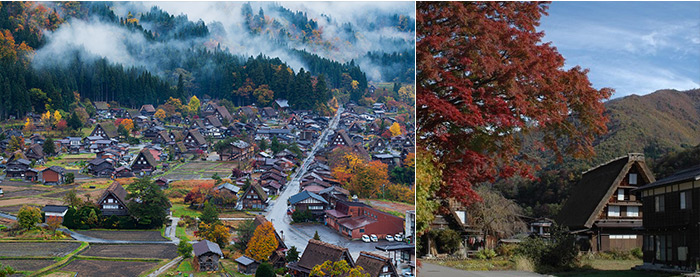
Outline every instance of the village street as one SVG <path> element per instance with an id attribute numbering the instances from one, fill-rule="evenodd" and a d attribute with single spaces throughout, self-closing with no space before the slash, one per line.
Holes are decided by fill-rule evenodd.
<path id="1" fill-rule="evenodd" d="M 266 218 L 272 222 L 275 228 L 283 238 L 287 247 L 296 246 L 301 253 L 309 241 L 317 230 L 322 241 L 348 248 L 353 257 L 357 257 L 360 251 L 376 251 L 375 247 L 383 242 L 375 243 L 365 243 L 361 241 L 350 241 L 331 229 L 321 224 L 313 224 L 291 225 L 291 218 L 287 214 L 287 202 L 290 197 L 298 193 L 301 180 L 312 162 L 315 154 L 319 149 L 325 146 L 326 140 L 329 135 L 333 134 L 338 125 L 339 119 L 344 109 L 340 106 L 337 113 L 329 123 L 328 127 L 323 132 L 297 171 L 291 175 L 291 180 L 287 183 L 286 187 L 269 209 Z"/>

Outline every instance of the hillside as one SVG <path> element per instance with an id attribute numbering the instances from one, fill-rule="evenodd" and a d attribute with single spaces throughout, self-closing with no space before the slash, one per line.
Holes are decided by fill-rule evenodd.
<path id="1" fill-rule="evenodd" d="M 664 175 L 674 170 L 669 167 L 688 163 L 684 162 L 697 156 L 693 147 L 700 144 L 700 88 L 691 91 L 660 90 L 644 96 L 634 95 L 618 99 L 611 100 L 606 103 L 606 113 L 610 120 L 608 124 L 608 133 L 598 138 L 594 143 L 596 155 L 587 160 L 566 158 L 559 164 L 550 151 L 541 151 L 530 145 L 526 136 L 522 151 L 542 167 L 537 173 L 537 180 L 532 181 L 523 179 L 501 180 L 495 186 L 509 198 L 514 199 L 523 206 L 529 215 L 552 217 L 558 210 L 559 206 L 569 195 L 569 188 L 579 180 L 582 172 L 592 167 L 631 152 L 643 152 L 647 158 L 647 163 L 654 169 L 654 173 Z"/>
<path id="2" fill-rule="evenodd" d="M 648 158 L 655 160 L 670 152 L 694 146 L 700 143 L 700 89 L 690 90 L 691 91 L 660 90 L 650 94 L 642 96 L 635 95 L 613 100 L 606 103 L 607 113 L 610 119 L 608 126 L 608 134 L 599 138 L 595 145 L 596 153 L 595 161 L 603 162 L 630 152 L 644 152 Z"/>
<path id="3" fill-rule="evenodd" d="M 239 105 L 270 106 L 274 99 L 287 99 L 293 109 L 314 110 L 322 114 L 330 114 L 328 101 L 334 98 L 338 101 L 359 100 L 366 96 L 369 81 L 385 81 L 413 83 L 414 69 L 414 21 L 411 12 L 384 11 L 378 7 L 368 4 L 364 6 L 373 15 L 368 22 L 365 17 L 334 18 L 301 6 L 286 7 L 270 3 L 210 3 L 200 7 L 216 11 L 228 11 L 200 19 L 201 14 L 190 17 L 177 8 L 190 8 L 187 3 L 165 6 L 178 13 L 172 14 L 158 7 L 140 3 L 78 2 L 57 3 L 3 2 L 0 6 L 0 81 L 4 81 L 0 96 L 0 119 L 22 118 L 29 112 L 42 113 L 48 110 L 74 110 L 76 102 L 84 100 L 114 102 L 122 106 L 135 108 L 145 104 L 162 104 L 171 97 L 183 100 L 192 95 L 205 99 L 223 99 Z M 337 11 L 345 6 L 329 5 L 327 11 Z"/>

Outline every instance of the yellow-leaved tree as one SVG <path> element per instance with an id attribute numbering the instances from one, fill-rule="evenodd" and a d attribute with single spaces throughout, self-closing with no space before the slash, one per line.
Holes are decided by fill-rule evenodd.
<path id="1" fill-rule="evenodd" d="M 390 128 L 390 130 L 392 137 L 393 137 L 401 135 L 401 130 L 400 125 L 396 122 L 394 122 Z"/>
<path id="2" fill-rule="evenodd" d="M 265 222 L 257 227 L 247 246 L 245 253 L 248 256 L 258 261 L 267 261 L 270 255 L 276 250 L 278 246 L 278 242 L 275 235 L 275 231 L 272 222 Z"/>
<path id="3" fill-rule="evenodd" d="M 34 129 L 34 125 L 32 121 L 28 116 L 27 118 L 24 125 L 24 131 L 26 132 L 30 132 Z"/>
<path id="4" fill-rule="evenodd" d="M 330 261 L 326 261 L 322 264 L 317 265 L 313 267 L 310 273 L 310 276 L 316 276 L 335 277 L 339 276 L 356 277 L 368 277 L 371 275 L 364 273 L 364 269 L 360 266 L 352 267 L 348 264 L 346 260 L 342 260 L 334 262 Z"/>
<path id="5" fill-rule="evenodd" d="M 61 121 L 62 117 L 59 111 L 57 110 L 55 110 L 52 116 L 51 121 L 52 125 L 55 126 Z"/>
<path id="6" fill-rule="evenodd" d="M 45 128 L 49 128 L 52 124 L 51 116 L 51 112 L 50 111 L 46 111 L 46 113 L 42 114 L 41 118 L 41 122 L 44 126 Z"/>
<path id="7" fill-rule="evenodd" d="M 208 240 L 216 243 L 222 248 L 229 244 L 230 233 L 227 227 L 220 222 L 216 222 L 212 224 L 206 224 L 208 223 L 201 222 L 199 226 L 199 230 L 194 234 L 197 236 Z"/>
<path id="8" fill-rule="evenodd" d="M 199 99 L 195 96 L 192 96 L 190 99 L 188 104 L 188 108 L 191 114 L 193 115 L 197 115 L 199 112 L 200 107 L 201 103 Z"/>
<path id="9" fill-rule="evenodd" d="M 159 108 L 154 115 L 157 118 L 161 121 L 163 121 L 166 116 L 166 114 L 164 110 L 160 108 Z"/>

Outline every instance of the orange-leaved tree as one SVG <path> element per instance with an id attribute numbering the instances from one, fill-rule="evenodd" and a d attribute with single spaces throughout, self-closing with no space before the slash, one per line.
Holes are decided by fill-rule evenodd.
<path id="1" fill-rule="evenodd" d="M 255 231 L 252 237 L 248 243 L 245 252 L 246 255 L 258 261 L 267 261 L 271 254 L 276 250 L 278 246 L 278 242 L 275 235 L 275 230 L 271 222 L 266 222 L 256 227 Z"/>
<path id="2" fill-rule="evenodd" d="M 164 120 L 166 116 L 166 111 L 161 108 L 159 108 L 154 115 L 154 117 L 158 118 L 161 122 L 162 121 Z"/>
<path id="3" fill-rule="evenodd" d="M 132 119 L 124 119 L 120 121 L 119 125 L 125 126 L 124 127 L 127 131 L 131 131 L 134 127 L 134 124 Z"/>

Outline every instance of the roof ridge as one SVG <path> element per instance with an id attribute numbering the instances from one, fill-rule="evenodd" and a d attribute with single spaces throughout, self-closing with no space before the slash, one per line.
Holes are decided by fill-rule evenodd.
<path id="1" fill-rule="evenodd" d="M 628 153 L 627 155 L 614 158 L 603 163 L 597 165 L 583 172 L 582 175 L 593 171 L 604 166 L 616 161 L 626 158 L 628 158 L 633 161 L 643 161 L 644 159 L 644 154 L 642 153 Z"/>
<path id="2" fill-rule="evenodd" d="M 389 258 L 380 255 L 365 251 L 361 251 L 360 253 L 361 257 L 362 255 L 369 256 L 372 258 L 374 258 L 383 261 L 387 261 Z"/>
<path id="3" fill-rule="evenodd" d="M 346 248 L 341 247 L 337 245 L 332 244 L 321 241 L 319 240 L 311 239 L 310 238 L 309 243 L 313 243 L 316 244 L 320 246 L 328 247 L 334 249 L 342 251 L 348 251 L 348 249 Z"/>

